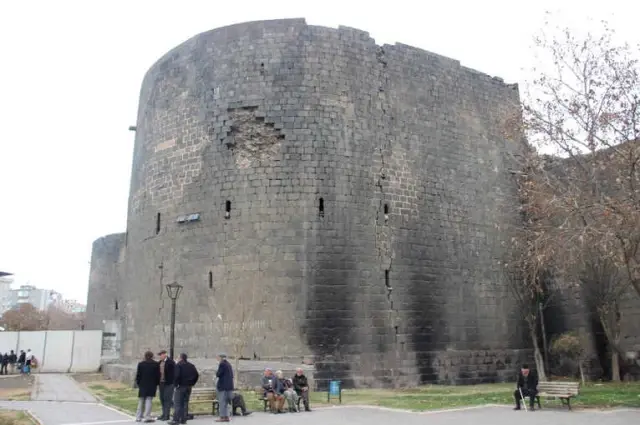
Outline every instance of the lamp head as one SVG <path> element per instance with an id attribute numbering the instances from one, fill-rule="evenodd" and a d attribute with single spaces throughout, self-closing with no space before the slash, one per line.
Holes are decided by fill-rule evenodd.
<path id="1" fill-rule="evenodd" d="M 174 281 L 174 282 L 171 283 L 166 285 L 167 292 L 169 297 L 173 300 L 175 300 L 179 297 L 181 292 L 182 292 L 183 286 Z"/>

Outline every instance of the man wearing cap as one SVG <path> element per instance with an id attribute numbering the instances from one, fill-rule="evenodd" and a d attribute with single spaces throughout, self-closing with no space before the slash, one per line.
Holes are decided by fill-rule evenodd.
<path id="1" fill-rule="evenodd" d="M 215 422 L 230 422 L 229 404 L 231 404 L 233 396 L 234 382 L 233 371 L 231 365 L 226 358 L 226 354 L 220 353 L 217 357 L 219 364 L 216 374 L 217 380 L 216 389 L 220 416 Z"/>
<path id="2" fill-rule="evenodd" d="M 187 361 L 187 354 L 182 353 L 178 362 L 175 368 L 174 387 L 174 410 L 173 421 L 167 422 L 169 425 L 186 424 L 188 412 L 188 405 L 192 389 L 197 383 L 199 378 L 199 374 L 195 366 L 191 363 Z"/>
<path id="3" fill-rule="evenodd" d="M 170 411 L 173 404 L 173 397 L 175 373 L 175 362 L 167 356 L 167 350 L 162 350 L 158 353 L 160 360 L 159 364 L 161 380 L 160 378 L 159 394 L 162 408 L 162 414 L 157 420 L 168 421 L 170 418 Z"/>
<path id="4" fill-rule="evenodd" d="M 521 401 L 526 402 L 521 398 L 529 397 L 530 410 L 534 410 L 534 403 L 537 392 L 538 378 L 535 372 L 531 371 L 526 364 L 521 367 L 517 382 L 517 388 L 514 393 L 516 404 L 515 410 L 520 410 Z"/>

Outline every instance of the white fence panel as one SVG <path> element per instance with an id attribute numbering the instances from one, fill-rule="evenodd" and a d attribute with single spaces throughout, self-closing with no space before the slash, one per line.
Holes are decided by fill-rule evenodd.
<path id="1" fill-rule="evenodd" d="M 48 331 L 46 334 L 46 342 L 44 355 L 40 360 L 40 372 L 54 372 L 65 373 L 69 371 L 71 365 L 74 347 L 73 341 L 74 335 L 74 331 Z"/>
<path id="2" fill-rule="evenodd" d="M 4 354 L 5 353 L 10 353 L 11 350 L 15 350 L 13 351 L 16 352 L 18 344 L 18 332 L 0 332 L 0 352 Z"/>
<path id="3" fill-rule="evenodd" d="M 23 349 L 26 353 L 30 349 L 31 351 L 38 361 L 42 360 L 44 354 L 46 341 L 45 340 L 46 335 L 46 331 L 27 331 L 23 332 L 18 332 L 18 352 Z"/>
<path id="4" fill-rule="evenodd" d="M 72 372 L 94 372 L 98 370 L 101 364 L 102 342 L 102 331 L 87 331 L 75 332 L 74 345 L 71 369 Z"/>

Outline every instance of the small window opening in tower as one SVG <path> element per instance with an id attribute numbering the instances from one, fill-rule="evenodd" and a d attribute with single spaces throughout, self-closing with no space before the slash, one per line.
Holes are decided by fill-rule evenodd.
<path id="1" fill-rule="evenodd" d="M 229 219 L 230 217 L 231 205 L 231 201 L 227 200 L 225 204 L 225 219 Z"/>
<path id="2" fill-rule="evenodd" d="M 323 198 L 319 198 L 319 217 L 324 217 L 324 202 Z"/>
<path id="3" fill-rule="evenodd" d="M 114 302 L 114 307 L 116 311 L 119 309 L 118 301 L 116 299 Z"/>
<path id="4" fill-rule="evenodd" d="M 391 270 L 387 269 L 385 271 L 385 285 L 388 291 L 391 291 L 392 289 L 390 283 L 390 271 Z"/>
<path id="5" fill-rule="evenodd" d="M 96 306 L 94 303 L 92 307 L 93 312 L 97 311 L 96 310 Z"/>
<path id="6" fill-rule="evenodd" d="M 156 222 L 156 235 L 160 233 L 161 225 L 161 213 L 159 212 L 157 213 Z"/>
<path id="7" fill-rule="evenodd" d="M 385 222 L 388 221 L 389 217 L 389 208 L 388 204 L 385 203 L 384 206 L 384 218 Z"/>
<path id="8" fill-rule="evenodd" d="M 212 289 L 213 287 L 213 276 L 211 271 L 209 271 L 208 276 L 208 281 L 209 289 Z"/>

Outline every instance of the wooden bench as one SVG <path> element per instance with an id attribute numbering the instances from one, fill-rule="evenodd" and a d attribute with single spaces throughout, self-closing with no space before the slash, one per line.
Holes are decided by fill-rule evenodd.
<path id="1" fill-rule="evenodd" d="M 212 415 L 215 416 L 219 410 L 216 391 L 214 388 L 193 388 L 189 402 L 189 404 L 211 403 L 212 407 Z"/>
<path id="2" fill-rule="evenodd" d="M 571 410 L 570 400 L 579 394 L 580 382 L 547 381 L 539 382 L 537 387 L 538 393 L 536 397 L 536 401 L 539 408 L 541 408 L 540 397 L 555 398 L 560 399 L 563 406 L 566 404 L 569 410 Z"/>

